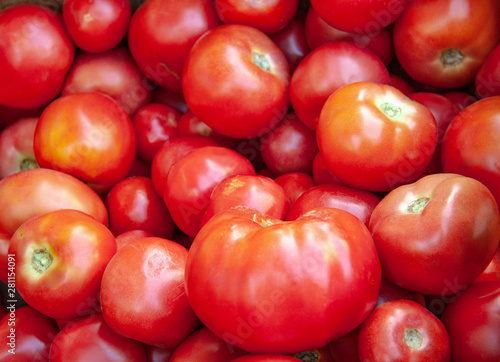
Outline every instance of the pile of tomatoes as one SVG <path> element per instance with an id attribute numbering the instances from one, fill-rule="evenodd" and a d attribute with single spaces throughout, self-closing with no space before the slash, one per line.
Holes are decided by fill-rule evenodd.
<path id="1" fill-rule="evenodd" d="M 16 361 L 367 361 L 496 361 L 500 360 L 500 6 L 499 0 L 273 0 L 144 0 L 138 4 L 124 0 L 7 1 L 0 12 L 0 276 L 2 291 L 0 359 Z"/>

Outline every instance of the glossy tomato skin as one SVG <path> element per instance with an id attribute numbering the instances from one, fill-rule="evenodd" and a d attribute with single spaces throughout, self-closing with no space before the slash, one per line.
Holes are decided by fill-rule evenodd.
<path id="1" fill-rule="evenodd" d="M 62 14 L 65 26 L 69 35 L 74 43 L 81 49 L 86 52 L 93 53 L 102 53 L 112 49 L 120 43 L 124 38 L 126 34 L 132 13 L 130 2 L 126 0 L 96 0 L 92 1 L 84 0 L 66 0 L 62 6 Z"/>
<path id="2" fill-rule="evenodd" d="M 11 107 L 31 109 L 44 106 L 57 97 L 61 90 L 66 75 L 74 59 L 75 47 L 65 30 L 62 15 L 44 6 L 26 4 L 19 4 L 0 11 L 0 32 L 2 36 L 0 42 L 0 104 Z"/>
<path id="3" fill-rule="evenodd" d="M 51 317 L 59 319 L 70 319 L 90 313 L 95 309 L 98 299 L 98 294 L 104 269 L 117 249 L 115 238 L 109 229 L 88 215 L 76 210 L 63 209 L 41 215 L 28 220 L 19 227 L 11 238 L 9 253 L 14 254 L 16 259 L 16 287 L 23 298 L 30 306 Z"/>
<path id="4" fill-rule="evenodd" d="M 137 240 L 121 248 L 109 263 L 102 278 L 101 293 L 101 303 L 104 320 L 115 332 L 132 339 L 166 348 L 174 347 L 194 331 L 199 322 L 187 300 L 184 284 L 184 271 L 188 252 L 186 248 L 172 241 L 156 237 Z"/>
<path id="5" fill-rule="evenodd" d="M 384 274 L 387 279 L 406 289 L 426 294 L 447 296 L 456 293 L 464 289 L 474 281 L 488 265 L 497 250 L 500 236 L 500 216 L 497 205 L 490 191 L 482 184 L 474 179 L 454 174 L 435 174 L 426 176 L 412 184 L 401 186 L 387 194 L 376 207 L 372 214 L 369 225 L 379 256 Z"/>
<path id="6" fill-rule="evenodd" d="M 495 0 L 481 0 L 441 1 L 425 0 L 410 2 L 402 16 L 395 23 L 393 33 L 395 51 L 398 61 L 406 71 L 415 81 L 431 86 L 441 88 L 457 88 L 474 81 L 475 75 L 486 58 L 500 40 L 500 4 Z"/>
<path id="7" fill-rule="evenodd" d="M 485 281 L 474 284 L 460 294 L 450 303 L 446 306 L 441 319 L 448 331 L 450 337 L 451 347 L 451 352 L 453 361 L 470 361 L 474 360 L 493 361 L 497 361 L 500 357 L 500 318 L 498 317 L 500 312 L 500 281 Z"/>
<path id="8" fill-rule="evenodd" d="M 233 150 L 218 146 L 214 147 L 209 146 L 195 149 L 190 152 L 173 164 L 168 173 L 165 185 L 163 198 L 172 217 L 178 228 L 189 236 L 194 237 L 199 229 L 202 218 L 208 206 L 211 193 L 217 184 L 227 177 L 235 175 L 255 175 L 255 170 L 252 164 L 243 156 Z"/>
<path id="9" fill-rule="evenodd" d="M 411 100 L 398 90 L 392 86 L 370 82 L 355 82 L 344 86 L 332 94 L 327 100 L 321 111 L 316 132 L 319 149 L 325 160 L 326 165 L 341 182 L 352 187 L 373 191 L 388 191 L 396 187 L 413 181 L 419 177 L 428 165 L 434 153 L 437 143 L 437 124 L 429 108 Z"/>
<path id="10" fill-rule="evenodd" d="M 225 211 L 214 216 L 198 233 L 191 246 L 186 267 L 186 289 L 189 301 L 202 322 L 216 334 L 226 341 L 252 353 L 293 353 L 319 348 L 356 327 L 368 314 L 375 304 L 380 284 L 381 271 L 375 249 L 368 230 L 357 218 L 342 210 L 326 208 L 317 209 L 291 223 L 270 218 L 251 209 L 238 208 Z"/>
<path id="11" fill-rule="evenodd" d="M 500 96 L 500 42 L 486 58 L 480 68 L 476 74 L 474 82 L 476 94 L 481 98 L 485 98 L 491 96 Z"/>
<path id="12" fill-rule="evenodd" d="M 450 340 L 446 329 L 441 321 L 423 306 L 410 300 L 394 300 L 386 303 L 374 309 L 360 327 L 358 349 L 360 360 L 383 360 L 394 361 L 398 360 L 417 361 L 450 361 Z"/>
<path id="13" fill-rule="evenodd" d="M 163 200 L 156 192 L 150 178 L 138 176 L 127 178 L 115 184 L 106 197 L 106 205 L 108 209 L 110 222 L 110 229 L 113 233 L 116 236 L 125 232 L 139 229 L 150 233 L 158 237 L 169 239 L 173 236 L 175 229 L 175 225 Z"/>
<path id="14" fill-rule="evenodd" d="M 290 79 L 290 71 L 288 62 L 280 48 L 264 33 L 252 27 L 238 24 L 227 24 L 211 30 L 199 39 L 188 54 L 182 76 L 182 83 L 186 102 L 193 113 L 218 133 L 235 138 L 248 138 L 260 136 L 273 128 L 287 113 L 289 106 L 288 90 Z"/>
<path id="15" fill-rule="evenodd" d="M 122 179 L 128 174 L 136 155 L 136 141 L 131 119 L 123 108 L 110 97 L 100 92 L 70 94 L 59 98 L 50 104 L 44 111 L 40 117 L 35 131 L 34 144 L 35 157 L 41 167 L 54 169 L 68 173 L 84 181 L 98 192 L 108 191 L 114 184 Z"/>
<path id="16" fill-rule="evenodd" d="M 493 194 L 498 204 L 500 204 L 500 171 L 497 166 L 500 159 L 500 151 L 498 147 L 500 140 L 500 96 L 493 96 L 478 101 L 461 111 L 451 122 L 445 135 L 441 150 L 441 158 L 444 172 L 451 172 L 474 178 L 486 185 Z"/>
<path id="17" fill-rule="evenodd" d="M 319 185 L 332 183 L 337 184 L 343 184 L 331 171 L 326 164 L 325 160 L 321 152 L 318 152 L 313 162 L 313 168 L 312 173 L 314 181 Z"/>
<path id="18" fill-rule="evenodd" d="M 315 186 L 316 184 L 311 174 L 298 172 L 292 172 L 277 177 L 273 180 L 277 183 L 283 188 L 288 199 L 290 205 L 292 205 L 295 201 L 301 195 L 306 191 Z"/>
<path id="19" fill-rule="evenodd" d="M 182 83 L 181 79 L 183 66 L 188 53 L 198 38 L 207 31 L 221 24 L 220 20 L 217 15 L 213 1 L 209 0 L 189 0 L 185 1 L 167 0 L 155 0 L 145 2 L 133 13 L 128 30 L 128 44 L 133 57 L 142 72 L 154 82 L 164 88 L 177 93 L 182 93 Z"/>
<path id="20" fill-rule="evenodd" d="M 61 209 L 75 209 L 87 213 L 104 225 L 108 226 L 108 213 L 104 203 L 97 193 L 81 181 L 70 175 L 50 169 L 38 168 L 19 172 L 0 180 L 0 206 L 2 213 L 0 220 L 0 228 L 10 234 L 14 233 L 19 226 L 30 218 Z"/>
<path id="21" fill-rule="evenodd" d="M 0 323 L 0 335 L 4 341 L 3 347 L 0 351 L 0 359 L 6 361 L 28 361 L 39 362 L 48 360 L 50 347 L 53 340 L 59 331 L 55 320 L 41 313 L 30 306 L 26 306 L 15 309 L 13 314 L 9 313 L 3 317 Z"/>
<path id="22" fill-rule="evenodd" d="M 476 284 L 478 282 L 490 280 L 500 280 L 500 248 L 499 246 L 495 255 L 488 265 L 487 267 L 476 280 Z"/>
<path id="23" fill-rule="evenodd" d="M 142 343 L 119 335 L 108 326 L 100 313 L 99 313 L 79 319 L 61 330 L 54 339 L 50 348 L 50 361 L 61 362 L 70 360 L 77 362 L 81 362 L 93 360 L 126 361 L 146 361 L 145 347 Z"/>
<path id="24" fill-rule="evenodd" d="M 329 96 L 338 89 L 347 84 L 360 81 L 368 81 L 383 84 L 389 84 L 389 74 L 387 68 L 375 54 L 352 43 L 353 42 L 333 42 L 324 44 L 310 52 L 299 65 L 292 75 L 290 85 L 290 101 L 295 113 L 302 122 L 312 130 L 316 129 L 321 110 Z"/>

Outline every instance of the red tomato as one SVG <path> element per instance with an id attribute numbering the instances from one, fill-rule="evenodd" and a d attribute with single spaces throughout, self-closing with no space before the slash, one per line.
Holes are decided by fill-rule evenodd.
<path id="1" fill-rule="evenodd" d="M 476 280 L 475 282 L 478 282 L 490 280 L 500 280 L 500 248 L 499 246 L 495 255 L 488 265 L 487 267 Z"/>
<path id="2" fill-rule="evenodd" d="M 450 361 L 450 341 L 447 331 L 439 319 L 421 305 L 409 300 L 393 300 L 376 307 L 360 327 L 358 349 L 360 360 L 386 361 L 440 361 L 445 362 Z"/>
<path id="3" fill-rule="evenodd" d="M 311 0 L 311 4 L 321 17 L 330 25 L 342 31 L 358 33 L 374 33 L 387 26 L 395 22 L 401 15 L 410 1 L 411 0 L 379 0 L 357 1 L 333 0 Z"/>
<path id="4" fill-rule="evenodd" d="M 146 361 L 149 362 L 169 362 L 169 360 L 175 349 L 175 347 L 168 348 L 164 348 L 152 345 L 145 344 L 146 354 Z"/>
<path id="5" fill-rule="evenodd" d="M 54 339 L 51 346 L 49 355 L 50 361 L 57 362 L 71 361 L 78 362 L 84 362 L 94 360 L 119 361 L 146 361 L 145 348 L 143 344 L 139 342 L 125 337 L 118 334 L 107 325 L 100 313 L 82 318 L 61 330 Z"/>
<path id="6" fill-rule="evenodd" d="M 314 181 L 319 185 L 332 183 L 339 184 L 343 183 L 328 169 L 323 156 L 319 151 L 313 162 L 313 168 L 312 172 Z"/>
<path id="7" fill-rule="evenodd" d="M 132 58 L 128 49 L 122 45 L 102 53 L 96 54 L 80 52 L 76 55 L 71 68 L 64 83 L 61 94 L 63 96 L 75 93 L 96 92 L 100 92 L 108 95 L 119 103 L 131 117 L 142 107 L 149 103 L 152 98 L 152 87 L 137 66 Z"/>
<path id="8" fill-rule="evenodd" d="M 132 339 L 166 348 L 175 346 L 192 333 L 198 324 L 198 320 L 188 302 L 184 286 L 184 271 L 188 252 L 184 247 L 172 241 L 162 238 L 152 237 L 135 241 L 121 248 L 110 261 L 102 277 L 101 294 L 101 303 L 103 316 L 107 324 L 117 333 Z"/>
<path id="9" fill-rule="evenodd" d="M 444 88 L 457 88 L 473 81 L 478 70 L 488 55 L 500 40 L 500 3 L 496 0 L 424 0 L 410 2 L 402 16 L 396 21 L 393 31 L 393 36 L 395 51 L 398 61 L 406 71 L 415 81 L 435 87 Z"/>
<path id="10" fill-rule="evenodd" d="M 228 362 L 243 355 L 247 355 L 248 353 L 239 348 L 229 344 L 225 341 L 213 333 L 210 329 L 204 327 L 194 332 L 177 346 L 169 360 L 169 362 L 194 362 L 207 361 Z"/>
<path id="11" fill-rule="evenodd" d="M 232 360 L 232 362 L 297 362 L 297 358 L 285 355 L 276 355 L 267 354 L 263 355 L 246 355 Z"/>
<path id="12" fill-rule="evenodd" d="M 235 24 L 221 26 L 206 33 L 192 48 L 186 60 L 182 78 L 182 83 L 186 102 L 193 113 L 216 132 L 234 138 L 247 138 L 260 136 L 273 128 L 287 113 L 289 106 L 288 88 L 290 79 L 290 72 L 288 63 L 282 51 L 266 34 L 250 26 Z"/>
<path id="13" fill-rule="evenodd" d="M 458 111 L 460 111 L 477 101 L 478 99 L 474 96 L 469 93 L 461 91 L 451 91 L 443 93 L 443 95 L 452 101 L 455 105 Z"/>
<path id="14" fill-rule="evenodd" d="M 415 180 L 420 176 L 428 165 L 434 153 L 437 143 L 437 126 L 431 111 L 424 106 L 411 100 L 394 87 L 370 82 L 357 82 L 343 86 L 329 97 L 322 109 L 317 128 L 317 139 L 320 150 L 328 167 L 341 182 L 352 187 L 374 191 L 386 191 Z"/>
<path id="15" fill-rule="evenodd" d="M 299 197 L 306 191 L 315 186 L 316 184 L 313 178 L 310 174 L 298 172 L 293 172 L 284 174 L 275 178 L 274 181 L 282 187 L 288 199 L 290 206 Z"/>
<path id="16" fill-rule="evenodd" d="M 41 215 L 28 220 L 20 226 L 12 236 L 8 254 L 14 254 L 16 261 L 16 287 L 23 298 L 30 306 L 51 317 L 61 319 L 69 319 L 84 315 L 94 311 L 98 300 L 98 294 L 104 269 L 117 249 L 115 238 L 107 227 L 88 215 L 76 210 L 63 209 Z"/>
<path id="17" fill-rule="evenodd" d="M 222 147 L 213 147 L 208 146 L 194 149 L 174 163 L 168 173 L 165 185 L 163 198 L 174 221 L 178 228 L 192 238 L 199 230 L 202 218 L 208 206 L 211 193 L 217 184 L 227 177 L 234 175 L 254 175 L 255 171 L 251 163 L 243 156 L 232 150 Z"/>
<path id="18" fill-rule="evenodd" d="M 171 91 L 161 87 L 156 87 L 153 91 L 153 96 L 152 103 L 161 103 L 167 105 L 172 106 L 177 109 L 182 113 L 188 111 L 187 105 L 185 102 L 184 95 L 181 93 Z"/>
<path id="19" fill-rule="evenodd" d="M 411 94 L 415 91 L 412 85 L 408 84 L 410 83 L 402 77 L 398 75 L 390 73 L 389 75 L 390 79 L 390 85 L 398 89 L 407 96 Z"/>
<path id="20" fill-rule="evenodd" d="M 441 319 L 449 333 L 451 345 L 451 355 L 453 361 L 498 361 L 500 357 L 500 281 L 485 281 L 474 284 L 460 294 L 450 303 L 446 307 Z"/>
<path id="21" fill-rule="evenodd" d="M 368 50 L 359 47 L 350 42 L 331 42 L 318 47 L 306 56 L 293 73 L 290 84 L 290 100 L 295 113 L 302 122 L 315 131 L 321 110 L 330 95 L 343 86 L 354 82 L 365 81 L 387 84 L 389 83 L 389 74 L 386 67 L 378 57 Z"/>
<path id="22" fill-rule="evenodd" d="M 500 42 L 487 57 L 476 74 L 475 79 L 475 85 L 476 93 L 479 97 L 484 98 L 492 96 L 500 96 Z"/>
<path id="23" fill-rule="evenodd" d="M 494 96 L 477 101 L 459 113 L 452 121 L 445 134 L 441 150 L 441 157 L 444 172 L 456 173 L 477 179 L 489 188 L 500 206 L 500 169 L 498 165 L 500 161 L 500 120 L 500 96 Z"/>
<path id="24" fill-rule="evenodd" d="M 108 96 L 101 93 L 79 93 L 67 95 L 59 98 L 50 104 L 41 115 L 35 131 L 34 142 L 34 150 L 37 162 L 41 167 L 54 169 L 68 173 L 82 180 L 99 192 L 105 192 L 128 174 L 136 155 L 136 141 L 133 126 L 129 116 L 119 104 Z"/>
<path id="25" fill-rule="evenodd" d="M 4 231 L 0 230 L 0 280 L 6 284 L 8 284 L 9 268 L 9 262 L 8 251 L 10 243 L 11 234 Z M 11 257 L 10 263 L 12 268 L 14 261 Z M 13 275 L 11 273 L 11 280 Z"/>
<path id="26" fill-rule="evenodd" d="M 381 271 L 374 244 L 366 227 L 356 217 L 342 210 L 327 208 L 317 209 L 292 222 L 285 222 L 270 218 L 251 209 L 239 209 L 226 210 L 214 216 L 197 234 L 189 251 L 185 277 L 187 294 L 190 303 L 202 322 L 222 339 L 252 353 L 293 353 L 319 348 L 356 327 L 364 320 L 375 304 L 380 285 Z"/>
<path id="27" fill-rule="evenodd" d="M 285 27 L 291 20 L 297 11 L 299 2 L 298 0 L 271 0 L 257 1 L 221 0 L 215 0 L 215 4 L 218 16 L 224 24 L 242 24 L 251 26 L 262 31 L 267 34 L 275 33 Z"/>
<path id="28" fill-rule="evenodd" d="M 317 145 L 315 132 L 298 119 L 294 113 L 289 113 L 273 130 L 263 135 L 260 139 L 260 153 L 265 164 L 270 171 L 277 175 L 282 175 L 291 172 L 296 172 L 311 173 L 314 159 L 319 151 Z"/>
<path id="29" fill-rule="evenodd" d="M 178 127 L 181 116 L 181 112 L 173 107 L 159 103 L 150 103 L 139 109 L 137 113 L 133 116 L 132 121 L 134 127 L 136 139 L 138 156 L 150 164 L 151 164 L 156 153 L 161 146 L 167 141 L 171 140 L 179 135 L 179 131 Z"/>
<path id="30" fill-rule="evenodd" d="M 207 31 L 221 24 L 217 14 L 212 0 L 147 0 L 132 15 L 128 31 L 128 44 L 132 55 L 137 64 L 144 74 L 157 84 L 174 92 L 182 93 L 181 75 L 185 60 L 189 51 L 198 38 Z"/>
<path id="31" fill-rule="evenodd" d="M 0 220 L 0 229 L 12 235 L 19 226 L 30 218 L 61 209 L 75 209 L 87 213 L 104 225 L 108 226 L 108 213 L 103 201 L 92 189 L 81 181 L 70 175 L 55 170 L 38 168 L 19 172 L 0 180 L 0 209 L 2 213 Z"/>
<path id="32" fill-rule="evenodd" d="M 33 142 L 36 125 L 38 121 L 38 117 L 20 118 L 0 131 L 0 153 L 2 156 L 0 159 L 0 179 L 4 178 L 20 171 L 35 168 L 39 168 L 35 158 L 33 146 Z"/>
<path id="33" fill-rule="evenodd" d="M 51 344 L 59 331 L 55 320 L 41 313 L 30 306 L 26 306 L 16 309 L 4 316 L 0 322 L 0 335 L 3 341 L 3 345 L 0 351 L 0 360 L 7 361 L 31 361 L 35 362 L 48 361 Z"/>
<path id="34" fill-rule="evenodd" d="M 471 178 L 453 174 L 436 174 L 426 176 L 414 183 L 398 187 L 385 196 L 375 208 L 371 216 L 369 225 L 380 259 L 385 278 L 406 289 L 426 294 L 449 295 L 464 289 L 473 282 L 487 266 L 495 254 L 500 238 L 500 214 L 492 194 L 483 184 Z"/>
<path id="35" fill-rule="evenodd" d="M 175 225 L 163 200 L 156 192 L 151 179 L 146 177 L 131 177 L 123 180 L 114 185 L 107 195 L 105 201 L 109 212 L 110 228 L 114 235 L 118 235 L 128 231 L 139 229 L 150 233 L 155 236 L 169 239 L 174 235 Z"/>
<path id="36" fill-rule="evenodd" d="M 149 232 L 143 230 L 135 229 L 136 230 L 132 230 L 126 231 L 116 236 L 117 248 L 117 250 L 121 249 L 124 246 L 132 242 L 143 238 L 149 237 L 153 237 L 156 235 L 154 235 Z"/>
<path id="37" fill-rule="evenodd" d="M 57 97 L 61 90 L 66 75 L 73 61 L 75 48 L 66 31 L 62 17 L 59 13 L 39 5 L 22 4 L 9 7 L 0 12 L 0 65 L 0 104 L 6 106 L 26 109 L 42 107 Z"/>
<path id="38" fill-rule="evenodd" d="M 95 53 L 103 53 L 115 47 L 125 38 L 132 12 L 131 6 L 129 0 L 65 0 L 62 5 L 62 14 L 65 26 L 69 35 L 75 44 L 81 49 L 86 52 Z"/>
<path id="39" fill-rule="evenodd" d="M 306 361 L 327 362 L 335 362 L 329 350 L 328 344 L 317 349 L 296 353 L 292 356 L 301 361 Z"/>

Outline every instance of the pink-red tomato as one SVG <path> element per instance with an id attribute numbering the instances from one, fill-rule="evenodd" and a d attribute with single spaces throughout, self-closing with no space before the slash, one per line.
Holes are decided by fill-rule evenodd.
<path id="1" fill-rule="evenodd" d="M 282 187 L 288 199 L 290 205 L 292 205 L 303 193 L 316 185 L 316 183 L 311 175 L 307 173 L 295 172 L 290 172 L 292 173 L 287 173 L 274 178 L 274 181 Z"/>
<path id="2" fill-rule="evenodd" d="M 298 118 L 308 127 L 315 131 L 321 110 L 330 95 L 343 86 L 354 82 L 365 81 L 384 84 L 389 84 L 389 74 L 387 69 L 380 59 L 369 50 L 361 48 L 350 42 L 330 42 L 319 47 L 310 52 L 298 66 L 291 77 L 290 88 L 290 98 L 291 104 Z"/>
<path id="3" fill-rule="evenodd" d="M 268 132 L 286 115 L 289 107 L 288 91 L 290 78 L 290 71 L 288 62 L 280 48 L 264 33 L 250 26 L 237 24 L 226 24 L 208 32 L 195 43 L 187 57 L 182 76 L 182 84 L 186 102 L 193 113 L 216 132 L 234 138 L 245 138 L 256 137 Z"/>
<path id="4" fill-rule="evenodd" d="M 431 295 L 449 295 L 457 293 L 473 283 L 491 261 L 497 249 L 500 238 L 500 214 L 493 195 L 483 184 L 474 179 L 454 174 L 441 174 L 427 175 L 414 183 L 398 187 L 385 196 L 375 208 L 372 213 L 369 225 L 378 253 L 385 278 L 405 289 Z"/>
<path id="5" fill-rule="evenodd" d="M 137 240 L 121 248 L 110 261 L 102 277 L 101 294 L 101 303 L 104 320 L 117 333 L 132 339 L 166 348 L 177 346 L 183 340 L 194 331 L 199 322 L 187 299 L 184 284 L 184 274 L 188 252 L 186 248 L 172 241 L 156 237 L 151 237 Z"/>
<path id="6" fill-rule="evenodd" d="M 143 238 L 150 237 L 154 237 L 155 235 L 149 232 L 143 230 L 137 229 L 132 230 L 126 231 L 120 234 L 115 237 L 117 244 L 117 250 L 119 250 L 124 246 L 130 244 L 130 243 Z"/>
<path id="7" fill-rule="evenodd" d="M 474 282 L 478 282 L 490 280 L 500 280 L 500 247 L 499 247 L 493 258 L 488 265 L 483 271 L 479 277 Z"/>
<path id="8" fill-rule="evenodd" d="M 393 86 L 368 82 L 356 82 L 345 85 L 328 97 L 321 111 L 316 132 L 319 149 L 324 158 L 326 165 L 341 182 L 351 187 L 375 191 L 387 191 L 417 179 L 427 167 L 434 153 L 437 143 L 437 126 L 433 115 L 428 108 L 410 99 Z"/>
<path id="9" fill-rule="evenodd" d="M 500 96 L 500 42 L 487 57 L 482 64 L 476 75 L 474 80 L 476 93 L 479 97 L 484 98 L 491 96 Z"/>
<path id="10" fill-rule="evenodd" d="M 313 162 L 313 168 L 312 173 L 315 183 L 319 185 L 332 183 L 339 184 L 343 184 L 331 171 L 326 164 L 325 160 L 321 152 L 318 152 Z"/>
<path id="11" fill-rule="evenodd" d="M 30 4 L 19 4 L 0 11 L 0 75 L 0 104 L 9 107 L 28 109 L 44 106 L 57 97 L 61 90 L 67 73 L 74 59 L 75 47 L 66 31 L 61 14 L 43 6 Z"/>
<path id="12" fill-rule="evenodd" d="M 94 311 L 97 304 L 102 275 L 106 266 L 117 250 L 115 238 L 108 228 L 90 216 L 77 210 L 63 209 L 44 214 L 30 219 L 22 224 L 12 236 L 9 248 L 9 254 L 15 255 L 16 269 L 16 287 L 23 298 L 30 306 L 51 317 L 59 319 L 69 319 L 88 314 Z"/>
<path id="13" fill-rule="evenodd" d="M 81 49 L 86 52 L 93 53 L 103 53 L 115 47 L 125 38 L 132 12 L 131 3 L 127 0 L 64 0 L 62 7 L 62 14 L 65 26 L 69 35 L 74 43 Z"/>
<path id="14" fill-rule="evenodd" d="M 434 87 L 445 88 L 457 88 L 473 82 L 476 74 L 488 55 L 500 40 L 500 3 L 496 0 L 422 0 L 410 2 L 402 16 L 395 23 L 393 31 L 394 46 L 397 59 L 406 72 L 417 82 Z"/>
<path id="15" fill-rule="evenodd" d="M 128 30 L 128 46 L 135 61 L 144 74 L 154 82 L 160 86 L 176 93 L 182 93 L 182 71 L 187 54 L 199 37 L 209 30 L 221 24 L 212 0 L 147 0 L 137 9 L 132 16 Z"/>

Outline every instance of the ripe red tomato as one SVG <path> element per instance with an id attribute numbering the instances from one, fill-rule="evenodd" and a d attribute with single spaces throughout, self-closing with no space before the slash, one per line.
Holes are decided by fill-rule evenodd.
<path id="1" fill-rule="evenodd" d="M 488 55 L 500 40 L 500 3 L 496 0 L 424 0 L 410 2 L 402 16 L 396 21 L 393 31 L 394 46 L 397 59 L 403 68 L 415 81 L 438 88 L 457 88 L 474 81 L 475 75 Z"/>
<path id="2" fill-rule="evenodd" d="M 313 178 L 310 174 L 298 172 L 293 172 L 284 174 L 275 178 L 274 181 L 282 187 L 289 201 L 289 205 L 292 205 L 295 201 L 299 197 L 306 191 L 315 186 L 316 184 Z"/>
<path id="3" fill-rule="evenodd" d="M 234 138 L 247 138 L 260 136 L 273 128 L 287 113 L 289 106 L 288 88 L 290 79 L 290 71 L 288 62 L 280 48 L 264 33 L 252 27 L 238 24 L 228 24 L 209 31 L 193 46 L 186 60 L 182 77 L 182 84 L 186 102 L 193 113 L 216 132 Z"/>
<path id="4" fill-rule="evenodd" d="M 371 216 L 369 227 L 376 245 L 385 278 L 406 289 L 426 294 L 447 296 L 459 292 L 474 282 L 491 261 L 497 249 L 500 238 L 500 214 L 493 195 L 483 184 L 474 179 L 454 174 L 432 174 L 424 177 L 414 183 L 398 187 L 385 196 L 375 208 Z"/>
<path id="5" fill-rule="evenodd" d="M 474 84 L 475 82 L 475 87 L 476 93 L 479 97 L 484 98 L 492 96 L 500 96 L 500 42 L 482 63 L 481 67 L 476 74 Z"/>
<path id="6" fill-rule="evenodd" d="M 61 14 L 43 6 L 27 4 L 20 4 L 5 9 L 0 12 L 0 63 L 0 104 L 6 106 L 27 109 L 44 106 L 57 97 L 61 90 L 66 75 L 73 61 L 75 51 L 75 47 L 66 31 Z"/>
<path id="7" fill-rule="evenodd" d="M 12 236 L 8 254 L 14 254 L 16 261 L 16 287 L 23 298 L 30 306 L 51 317 L 59 319 L 69 319 L 84 315 L 95 311 L 98 304 L 98 294 L 104 269 L 117 249 L 115 238 L 108 228 L 90 216 L 77 210 L 63 209 L 44 214 L 30 219 L 22 224 Z"/>
<path id="8" fill-rule="evenodd" d="M 112 49 L 120 43 L 126 35 L 132 12 L 131 3 L 127 0 L 65 0 L 62 5 L 62 14 L 65 26 L 69 35 L 74 43 L 81 49 L 86 52 L 95 53 L 102 53 Z"/>
<path id="9" fill-rule="evenodd" d="M 376 308 L 361 325 L 358 338 L 358 351 L 360 360 L 387 361 L 439 361 L 446 362 L 451 360 L 450 340 L 446 329 L 441 321 L 433 314 L 418 303 L 408 300 L 396 300 L 387 302 Z"/>
<path id="10" fill-rule="evenodd" d="M 187 295 L 190 303 L 202 322 L 222 339 L 252 353 L 293 353 L 319 348 L 353 329 L 364 320 L 375 304 L 380 285 L 381 273 L 379 262 L 371 236 L 362 222 L 347 212 L 331 208 L 322 208 L 314 210 L 292 222 L 286 222 L 270 218 L 251 209 L 230 209 L 215 215 L 197 234 L 189 250 L 185 278 Z"/>
<path id="11" fill-rule="evenodd" d="M 399 186 L 413 181 L 419 177 L 428 165 L 434 153 L 437 143 L 437 128 L 435 119 L 430 110 L 424 106 L 411 100 L 397 89 L 391 86 L 369 82 L 356 82 L 345 85 L 330 96 L 323 107 L 320 115 L 316 133 L 319 149 L 328 167 L 341 182 L 352 187 L 374 191 L 387 191 Z"/>
<path id="12" fill-rule="evenodd" d="M 104 320 L 117 333 L 132 339 L 166 348 L 177 346 L 183 340 L 194 331 L 199 321 L 188 302 L 184 286 L 184 271 L 188 252 L 186 248 L 172 241 L 156 237 L 151 237 L 135 241 L 121 248 L 110 261 L 102 277 L 101 292 L 101 303 Z"/>
<path id="13" fill-rule="evenodd" d="M 77 93 L 64 96 L 57 99 L 46 108 L 40 117 L 35 131 L 34 142 L 34 150 L 37 162 L 42 167 L 54 169 L 68 173 L 82 180 L 99 192 L 105 192 L 128 174 L 136 155 L 136 141 L 133 126 L 129 116 L 121 106 L 110 97 L 101 93 L 94 92 L 90 93 Z"/>

